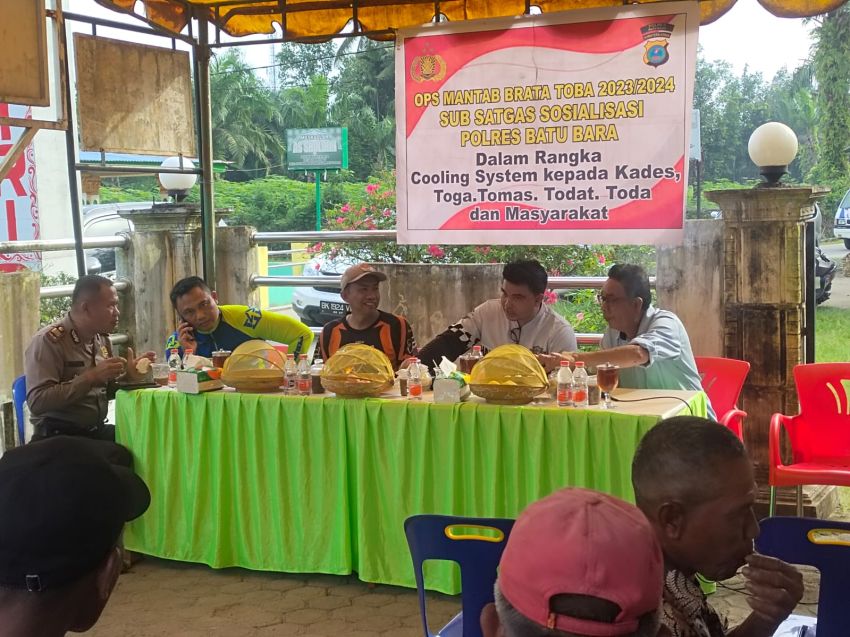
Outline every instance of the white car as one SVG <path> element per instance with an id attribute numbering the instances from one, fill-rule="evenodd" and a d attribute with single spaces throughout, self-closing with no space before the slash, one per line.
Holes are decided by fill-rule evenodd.
<path id="1" fill-rule="evenodd" d="M 834 236 L 843 239 L 844 245 L 846 249 L 850 250 L 850 190 L 848 190 L 840 202 L 834 217 Z"/>
<path id="2" fill-rule="evenodd" d="M 304 287 L 300 286 L 294 288 L 292 299 L 292 307 L 302 322 L 309 326 L 315 326 L 320 327 L 332 320 L 343 317 L 349 311 L 349 307 L 341 298 L 339 288 L 331 286 L 323 287 Z M 349 267 L 358 262 L 347 259 L 338 259 L 332 260 L 322 257 L 315 257 L 304 264 L 302 276 L 319 276 L 338 277 Z"/>

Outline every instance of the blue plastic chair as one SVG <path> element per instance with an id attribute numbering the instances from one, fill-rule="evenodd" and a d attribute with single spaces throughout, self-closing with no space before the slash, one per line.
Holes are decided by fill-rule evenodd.
<path id="1" fill-rule="evenodd" d="M 425 589 L 422 565 L 425 560 L 446 560 L 458 563 L 461 571 L 462 601 L 462 611 L 437 633 L 440 637 L 481 637 L 480 614 L 485 605 L 494 601 L 493 589 L 497 574 L 497 568 L 515 520 L 495 518 L 472 518 L 437 515 L 414 515 L 405 520 L 404 528 L 413 562 L 421 616 L 425 637 L 436 637 L 428 629 L 425 601 Z M 474 533 L 476 529 L 495 531 L 492 536 Z M 464 615 L 470 619 L 463 622 Z"/>
<path id="2" fill-rule="evenodd" d="M 786 517 L 772 517 L 761 521 L 761 533 L 756 542 L 756 548 L 760 552 L 794 564 L 814 565 L 820 572 L 821 580 L 818 600 L 817 637 L 846 637 L 849 617 L 845 614 L 847 603 L 847 594 L 850 589 L 850 523 L 837 522 L 808 518 Z"/>
<path id="3" fill-rule="evenodd" d="M 20 376 L 13 381 L 12 390 L 12 394 L 19 437 L 19 441 L 22 446 L 25 442 L 25 435 L 24 412 L 23 407 L 26 400 L 27 389 L 25 376 Z"/>

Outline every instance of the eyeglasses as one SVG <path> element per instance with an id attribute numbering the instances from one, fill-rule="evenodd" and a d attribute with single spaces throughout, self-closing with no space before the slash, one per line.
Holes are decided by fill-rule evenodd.
<path id="1" fill-rule="evenodd" d="M 624 297 L 614 297 L 598 293 L 596 296 L 596 300 L 599 305 L 608 304 L 610 305 L 615 304 L 623 300 L 625 300 Z"/>
<path id="2" fill-rule="evenodd" d="M 521 326 L 510 329 L 510 338 L 514 344 L 519 344 L 521 336 Z"/>

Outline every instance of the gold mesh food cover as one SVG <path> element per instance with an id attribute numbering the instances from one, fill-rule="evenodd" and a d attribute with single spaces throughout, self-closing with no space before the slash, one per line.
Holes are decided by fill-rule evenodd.
<path id="1" fill-rule="evenodd" d="M 257 382 L 275 387 L 274 382 L 279 386 L 283 380 L 285 360 L 282 354 L 272 346 L 261 340 L 250 340 L 238 346 L 226 360 L 222 372 L 222 379 L 226 384 L 237 387 L 241 384 Z"/>
<path id="2" fill-rule="evenodd" d="M 474 367 L 471 374 L 471 385 L 477 385 L 496 384 L 501 385 L 546 388 L 548 383 L 545 371 L 533 353 L 528 349 L 522 346 L 514 344 L 508 344 L 494 348 L 480 361 Z"/>
<path id="3" fill-rule="evenodd" d="M 392 366 L 388 358 L 382 351 L 365 344 L 349 344 L 340 348 L 324 365 L 321 375 L 322 379 L 356 383 L 360 382 L 375 383 L 381 385 L 392 384 L 394 380 L 394 374 Z"/>

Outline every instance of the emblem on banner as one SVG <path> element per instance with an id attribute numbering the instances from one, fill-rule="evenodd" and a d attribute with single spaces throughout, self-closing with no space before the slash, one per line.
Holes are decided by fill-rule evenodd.
<path id="1" fill-rule="evenodd" d="M 410 74 L 411 78 L 417 82 L 433 81 L 437 82 L 442 80 L 446 76 L 447 66 L 443 57 L 437 54 L 429 54 L 415 57 L 411 63 Z"/>
<path id="2" fill-rule="evenodd" d="M 669 60 L 668 41 L 671 36 L 675 25 L 667 23 L 652 23 L 641 27 L 641 33 L 644 40 L 645 39 L 643 60 L 645 64 L 655 67 L 661 66 Z"/>

